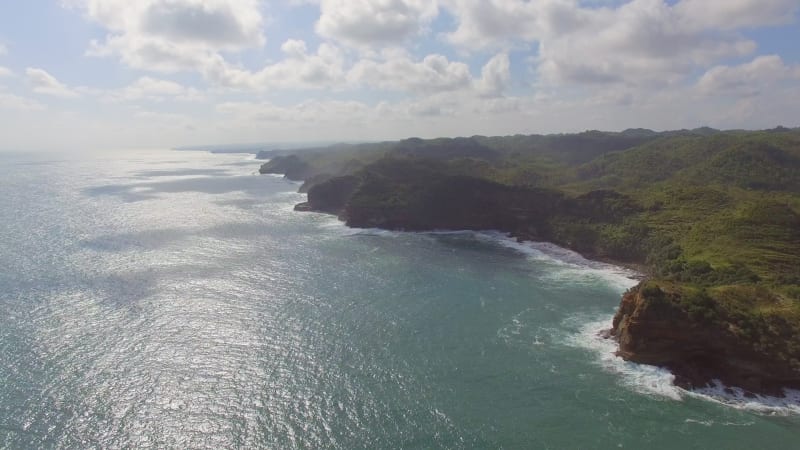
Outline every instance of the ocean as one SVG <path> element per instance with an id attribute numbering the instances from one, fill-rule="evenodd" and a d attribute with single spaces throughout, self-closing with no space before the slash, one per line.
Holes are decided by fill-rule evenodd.
<path id="1" fill-rule="evenodd" d="M 304 200 L 297 183 L 257 172 L 260 162 L 249 155 L 162 150 L 73 155 L 0 154 L 0 448 L 310 448 L 343 449 L 424 448 L 585 449 L 795 448 L 800 440 L 800 399 L 751 399 L 716 388 L 692 393 L 671 386 L 671 375 L 662 369 L 627 363 L 613 356 L 614 344 L 596 335 L 609 324 L 623 292 L 636 283 L 635 274 L 544 243 L 518 243 L 496 232 L 410 233 L 348 229 L 330 215 L 293 212 L 293 205 Z"/>

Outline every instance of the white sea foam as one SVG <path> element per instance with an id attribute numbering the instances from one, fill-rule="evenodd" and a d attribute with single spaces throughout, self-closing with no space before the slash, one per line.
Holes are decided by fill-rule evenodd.
<path id="1" fill-rule="evenodd" d="M 592 351 L 596 357 L 596 363 L 606 370 L 620 375 L 620 383 L 636 392 L 675 401 L 681 401 L 687 398 L 693 398 L 712 402 L 729 407 L 769 415 L 800 415 L 800 390 L 785 390 L 785 397 L 759 396 L 747 396 L 744 391 L 738 388 L 728 388 L 717 381 L 714 386 L 699 389 L 687 390 L 674 385 L 674 375 L 664 368 L 629 362 L 615 355 L 617 344 L 614 340 L 605 338 L 600 334 L 611 326 L 612 316 L 608 315 L 599 320 L 593 320 L 585 323 L 578 332 L 567 338 L 567 344 Z"/>
<path id="2" fill-rule="evenodd" d="M 610 327 L 613 316 L 609 315 L 600 320 L 591 321 L 583 325 L 578 332 L 567 339 L 567 345 L 588 349 L 595 354 L 597 363 L 605 370 L 621 375 L 620 381 L 624 385 L 637 392 L 671 400 L 682 400 L 682 390 L 673 384 L 675 376 L 667 370 L 658 367 L 628 362 L 615 355 L 618 346 L 615 341 L 601 337 L 600 332 Z"/>
<path id="3" fill-rule="evenodd" d="M 354 236 L 367 236 L 390 237 L 394 238 L 402 236 L 402 232 L 377 228 L 354 228 L 350 234 Z"/>
<path id="4" fill-rule="evenodd" d="M 640 274 L 632 270 L 610 264 L 587 259 L 578 253 L 547 242 L 525 241 L 521 242 L 505 233 L 497 231 L 436 231 L 423 233 L 431 235 L 468 235 L 478 240 L 487 241 L 516 251 L 526 255 L 529 259 L 549 265 L 548 277 L 556 281 L 573 282 L 587 281 L 594 282 L 600 279 L 623 291 L 637 284 Z"/>
<path id="5" fill-rule="evenodd" d="M 635 271 L 615 265 L 587 259 L 578 253 L 547 242 L 525 241 L 521 242 L 505 233 L 497 231 L 448 230 L 417 232 L 407 232 L 381 229 L 377 228 L 356 228 L 342 233 L 346 235 L 359 236 L 399 237 L 405 234 L 413 234 L 421 236 L 464 236 L 508 248 L 523 254 L 530 259 L 550 266 L 546 277 L 556 282 L 573 283 L 583 282 L 594 283 L 600 279 L 621 292 L 637 284 L 641 275 Z M 342 222 L 337 223 L 343 227 Z"/>
<path id="6" fill-rule="evenodd" d="M 703 399 L 738 409 L 744 409 L 770 415 L 796 415 L 800 414 L 800 390 L 796 390 L 788 389 L 784 390 L 784 397 L 762 396 L 764 395 L 748 396 L 742 389 L 736 388 L 730 388 L 723 385 L 720 381 L 716 380 L 713 386 L 685 392 L 689 396 Z"/>

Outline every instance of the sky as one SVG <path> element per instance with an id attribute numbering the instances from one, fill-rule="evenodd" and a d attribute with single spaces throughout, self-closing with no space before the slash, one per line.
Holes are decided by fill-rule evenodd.
<path id="1" fill-rule="evenodd" d="M 182 145 L 265 142 L 362 141 L 423 137 L 522 134 L 649 128 L 658 130 L 703 127 L 756 129 L 800 125 L 800 0 L 141 0 L 0 0 L 0 149 L 16 151 L 168 147 Z"/>

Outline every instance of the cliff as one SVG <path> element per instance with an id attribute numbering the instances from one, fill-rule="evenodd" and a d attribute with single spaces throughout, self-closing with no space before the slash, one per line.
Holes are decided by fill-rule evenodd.
<path id="1" fill-rule="evenodd" d="M 687 289 L 647 280 L 624 294 L 610 333 L 619 343 L 618 355 L 629 361 L 666 367 L 676 376 L 675 383 L 686 388 L 704 387 L 716 379 L 728 386 L 736 386 L 750 392 L 782 395 L 782 388 L 800 388 L 800 362 L 796 359 L 798 355 L 796 338 L 798 330 L 778 314 L 762 313 L 755 317 L 735 316 L 723 299 L 715 299 L 707 292 L 691 292 Z M 751 299 L 765 293 L 749 292 L 745 295 Z"/>
<path id="2" fill-rule="evenodd" d="M 573 197 L 553 189 L 507 185 L 476 177 L 450 173 L 447 165 L 431 159 L 382 159 L 366 167 L 355 175 L 331 178 L 313 185 L 308 192 L 308 201 L 298 206 L 296 210 L 325 212 L 338 215 L 350 227 L 418 231 L 452 229 L 465 230 L 500 230 L 520 239 L 548 241 L 568 247 L 589 256 L 633 264 L 641 262 L 647 228 L 626 222 L 628 216 L 642 210 L 630 197 L 611 191 L 596 191 Z"/>
<path id="3" fill-rule="evenodd" d="M 307 162 L 296 155 L 289 155 L 285 156 L 276 156 L 271 159 L 260 167 L 259 172 L 262 174 L 280 174 L 293 181 L 303 181 L 312 175 L 311 171 L 311 167 Z"/>

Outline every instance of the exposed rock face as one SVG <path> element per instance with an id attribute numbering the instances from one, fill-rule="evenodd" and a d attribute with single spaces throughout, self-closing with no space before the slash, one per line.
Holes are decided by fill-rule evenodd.
<path id="1" fill-rule="evenodd" d="M 681 304 L 677 294 L 665 292 L 652 283 L 643 282 L 626 293 L 614 318 L 610 334 L 619 341 L 618 355 L 629 361 L 666 367 L 676 375 L 675 383 L 686 388 L 707 386 L 713 379 L 718 379 L 728 386 L 736 386 L 751 392 L 781 395 L 784 387 L 800 387 L 800 371 L 792 367 L 792 361 L 784 357 L 755 349 L 753 342 L 738 335 L 732 325 L 719 320 L 707 321 L 691 315 Z"/>

